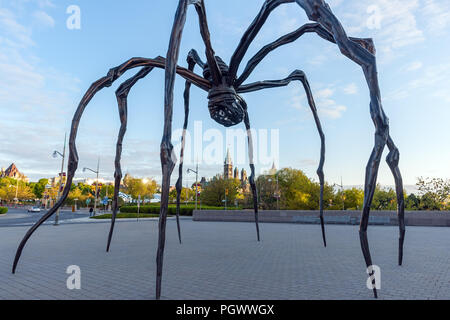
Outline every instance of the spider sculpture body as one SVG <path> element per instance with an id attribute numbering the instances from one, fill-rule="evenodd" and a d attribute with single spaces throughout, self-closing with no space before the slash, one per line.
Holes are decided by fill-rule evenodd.
<path id="1" fill-rule="evenodd" d="M 154 59 L 140 58 L 133 58 L 119 66 L 111 69 L 107 75 L 94 82 L 83 97 L 73 118 L 69 144 L 70 148 L 67 181 L 63 194 L 54 207 L 37 222 L 27 233 L 17 249 L 12 272 L 15 273 L 21 254 L 28 240 L 37 229 L 58 210 L 67 198 L 79 162 L 76 145 L 79 122 L 88 104 L 98 91 L 110 86 L 126 72 L 135 68 L 141 68 L 136 74 L 119 86 L 116 92 L 121 125 L 116 148 L 115 171 L 115 188 L 113 206 L 113 217 L 107 245 L 107 252 L 110 248 L 118 206 L 118 197 L 122 175 L 121 166 L 122 142 L 127 129 L 127 98 L 130 91 L 137 82 L 147 76 L 154 68 L 165 69 L 164 131 L 161 145 L 162 181 L 162 190 L 157 257 L 156 298 L 160 300 L 162 278 L 166 223 L 168 210 L 170 178 L 177 162 L 171 142 L 172 136 L 173 94 L 175 75 L 178 74 L 186 80 L 184 97 L 185 101 L 185 117 L 178 180 L 176 186 L 178 193 L 177 199 L 179 212 L 186 130 L 188 125 L 190 88 L 192 84 L 208 92 L 208 107 L 211 117 L 219 124 L 228 127 L 244 122 L 248 133 L 249 151 L 249 159 L 251 170 L 250 182 L 253 198 L 258 242 L 260 238 L 258 219 L 258 200 L 255 179 L 255 168 L 253 160 L 253 144 L 247 104 L 240 94 L 289 85 L 293 81 L 300 81 L 305 89 L 309 105 L 313 114 L 321 140 L 321 153 L 318 174 L 321 188 L 320 195 L 320 217 L 323 242 L 326 247 L 323 198 L 324 186 L 325 138 L 308 80 L 302 71 L 296 70 L 284 79 L 243 84 L 259 63 L 271 52 L 279 47 L 297 40 L 305 33 L 315 33 L 325 40 L 337 44 L 341 53 L 362 67 L 370 92 L 370 112 L 375 125 L 375 144 L 366 171 L 365 194 L 360 230 L 361 247 L 366 264 L 374 277 L 367 235 L 370 209 L 374 194 L 381 157 L 387 144 L 390 151 L 387 160 L 395 179 L 397 195 L 400 233 L 399 246 L 399 265 L 402 265 L 405 232 L 403 183 L 399 168 L 399 152 L 389 133 L 389 122 L 383 110 L 378 82 L 374 43 L 371 39 L 350 38 L 326 2 L 322 0 L 266 0 L 260 12 L 244 34 L 228 66 L 223 60 L 216 56 L 211 44 L 206 15 L 204 0 L 179 0 L 166 58 L 158 57 Z M 250 45 L 273 10 L 286 3 L 296 3 L 302 8 L 313 23 L 309 23 L 269 44 L 261 49 L 249 62 L 241 75 L 237 76 L 238 69 Z M 188 5 L 193 5 L 198 13 L 201 35 L 206 48 L 207 61 L 203 62 L 195 50 L 190 51 L 187 58 L 188 68 L 181 68 L 177 64 Z M 193 72 L 197 65 L 203 70 L 203 77 Z M 181 244 L 181 236 L 179 218 L 177 213 L 178 236 Z M 373 280 L 373 290 L 376 298 L 377 293 L 375 280 Z"/>

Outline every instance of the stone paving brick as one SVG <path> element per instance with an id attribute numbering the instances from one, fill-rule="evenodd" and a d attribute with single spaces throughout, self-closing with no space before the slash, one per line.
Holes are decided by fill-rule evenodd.
<path id="1" fill-rule="evenodd" d="M 183 244 L 179 245 L 174 221 L 168 221 L 163 288 L 163 299 L 222 299 L 226 300 L 241 299 L 372 299 L 372 292 L 365 287 L 367 276 L 360 247 L 357 226 L 327 225 L 329 248 L 323 248 L 319 226 L 313 225 L 261 224 L 262 243 L 256 242 L 254 224 L 246 223 L 196 222 L 182 219 Z M 0 229 L 0 299 L 60 299 L 64 300 L 127 299 L 154 299 L 155 256 L 157 243 L 157 221 L 119 222 L 110 254 L 105 252 L 109 223 L 69 224 L 58 227 L 44 226 L 35 234 L 25 249 L 16 275 L 11 275 L 11 266 L 16 248 L 28 228 L 20 227 L 5 227 Z M 369 227 L 369 237 L 374 263 L 381 267 L 382 277 L 381 299 L 450 299 L 450 228 L 409 227 L 406 241 L 404 267 L 397 267 L 398 228 L 392 227 Z M 66 288 L 66 268 L 71 265 L 80 265 L 82 289 L 71 291 Z"/>

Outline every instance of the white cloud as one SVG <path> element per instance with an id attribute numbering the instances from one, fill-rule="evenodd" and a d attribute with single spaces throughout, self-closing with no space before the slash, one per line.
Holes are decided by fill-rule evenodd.
<path id="1" fill-rule="evenodd" d="M 344 2 L 342 1 L 344 0 L 328 0 L 327 2 L 330 6 L 333 9 L 337 7 Z"/>
<path id="2" fill-rule="evenodd" d="M 319 54 L 312 57 L 313 58 L 308 59 L 308 63 L 312 65 L 317 66 L 324 64 L 329 58 L 326 56 L 322 54 Z"/>
<path id="3" fill-rule="evenodd" d="M 312 89 L 314 97 L 316 106 L 319 112 L 319 114 L 331 119 L 337 119 L 341 117 L 347 110 L 346 106 L 337 104 L 335 100 L 333 99 L 334 91 L 332 88 L 327 88 L 316 91 Z M 296 109 L 309 112 L 309 108 L 305 93 L 302 93 L 300 88 L 293 88 L 291 97 L 290 102 L 291 106 Z"/>
<path id="4" fill-rule="evenodd" d="M 291 93 L 290 105 L 294 108 L 298 110 L 303 110 L 304 108 L 303 103 L 305 99 L 305 94 L 301 91 L 299 87 L 296 86 L 292 88 Z"/>
<path id="5" fill-rule="evenodd" d="M 344 93 L 348 94 L 349 95 L 353 95 L 358 93 L 358 88 L 356 84 L 354 83 L 352 83 L 348 85 L 343 88 Z"/>
<path id="6" fill-rule="evenodd" d="M 437 88 L 442 86 L 447 87 L 447 91 L 450 78 L 450 64 L 442 64 L 428 67 L 421 73 L 420 78 L 418 78 L 409 82 L 409 86 L 411 89 L 424 88 L 428 87 L 429 88 Z"/>
<path id="7" fill-rule="evenodd" d="M 430 32 L 441 33 L 447 31 L 447 27 L 450 23 L 450 3 L 446 0 L 447 1 L 442 1 L 438 3 L 434 0 L 424 0 L 424 4 L 423 11 L 427 21 L 428 25 L 428 29 Z"/>
<path id="8" fill-rule="evenodd" d="M 38 11 L 34 12 L 33 16 L 36 22 L 40 25 L 46 27 L 54 27 L 55 25 L 55 20 L 49 15 L 46 12 L 42 11 Z"/>
<path id="9" fill-rule="evenodd" d="M 438 97 L 441 100 L 449 102 L 450 100 L 450 94 L 448 89 L 450 86 L 450 63 L 442 64 L 424 67 L 423 67 L 419 77 L 404 84 L 404 85 L 389 93 L 386 100 L 394 99 L 395 100 L 400 100 L 408 98 L 413 91 L 416 94 L 423 91 L 428 96 Z"/>
<path id="10" fill-rule="evenodd" d="M 31 30 L 17 22 L 15 15 L 9 10 L 4 8 L 0 8 L 0 28 L 3 32 L 0 35 L 0 45 L 7 45 L 10 47 L 18 47 L 22 48 L 30 46 L 34 44 L 31 38 Z"/>
<path id="11" fill-rule="evenodd" d="M 39 7 L 44 8 L 49 7 L 54 8 L 55 6 L 55 4 L 50 0 L 36 0 L 38 4 Z"/>
<path id="12" fill-rule="evenodd" d="M 350 36 L 370 37 L 374 38 L 379 58 L 383 62 L 387 62 L 391 61 L 399 55 L 399 49 L 419 43 L 425 40 L 424 31 L 420 29 L 417 22 L 417 14 L 421 11 L 421 6 L 418 0 L 380 0 L 376 1 L 370 0 L 363 0 L 357 3 L 352 2 L 345 6 L 346 12 L 336 13 L 341 19 Z M 378 14 L 380 19 L 380 28 L 368 28 L 368 22 L 373 16 L 374 12 L 367 12 L 368 7 L 376 7 L 376 14 Z"/>
<path id="13" fill-rule="evenodd" d="M 415 61 L 413 62 L 406 67 L 406 70 L 409 71 L 416 71 L 422 68 L 423 67 L 423 63 L 420 61 Z"/>
<path id="14" fill-rule="evenodd" d="M 330 88 L 326 88 L 319 91 L 315 94 L 317 100 L 316 104 L 320 114 L 322 114 L 327 117 L 333 119 L 337 119 L 341 117 L 343 113 L 347 110 L 347 107 L 342 105 L 338 105 L 335 100 L 331 99 L 334 93 L 334 90 Z"/>
<path id="15" fill-rule="evenodd" d="M 79 91 L 77 79 L 62 73 L 44 64 L 33 52 L 34 42 L 32 38 L 32 28 L 20 22 L 20 17 L 3 7 L 0 11 L 0 75 L 0 112 L 7 121 L 3 122 L 0 128 L 0 157 L 2 166 L 6 166 L 15 161 L 28 174 L 33 178 L 35 174 L 39 174 L 43 171 L 53 172 L 54 166 L 49 159 L 49 148 L 42 146 L 51 146 L 57 140 L 55 147 L 60 146 L 64 130 L 60 127 L 65 125 L 68 118 L 68 111 L 73 108 L 72 94 Z M 34 3 L 40 6 L 49 6 L 51 2 L 46 1 Z M 51 26 L 51 20 L 43 21 L 47 26 Z"/>

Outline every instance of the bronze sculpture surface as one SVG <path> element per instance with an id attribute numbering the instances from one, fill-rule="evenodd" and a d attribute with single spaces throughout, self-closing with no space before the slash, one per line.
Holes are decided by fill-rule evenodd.
<path id="1" fill-rule="evenodd" d="M 402 265 L 405 233 L 403 183 L 399 168 L 399 152 L 389 133 L 389 121 L 382 108 L 374 46 L 373 40 L 349 37 L 325 0 L 266 0 L 260 12 L 244 34 L 228 65 L 216 55 L 211 45 L 204 0 L 179 0 L 166 58 L 158 56 L 154 59 L 134 58 L 110 70 L 108 74 L 92 84 L 82 99 L 73 118 L 69 144 L 70 148 L 67 181 L 62 195 L 56 205 L 29 230 L 20 244 L 14 260 L 13 273 L 15 273 L 22 252 L 28 240 L 36 230 L 60 208 L 68 196 L 79 161 L 76 144 L 79 122 L 88 104 L 98 91 L 110 86 L 127 71 L 136 68 L 142 68 L 134 76 L 123 83 L 116 92 L 121 125 L 116 148 L 115 171 L 115 186 L 112 223 L 108 239 L 107 252 L 110 248 L 118 207 L 118 195 L 122 177 L 121 164 L 122 143 L 127 127 L 127 98 L 131 89 L 139 80 L 144 78 L 155 68 L 165 69 L 166 78 L 165 85 L 164 131 L 161 144 L 162 182 L 162 190 L 157 257 L 156 298 L 160 300 L 162 278 L 166 223 L 168 210 L 170 178 L 177 162 L 171 142 L 172 138 L 173 94 L 176 73 L 186 80 L 184 97 L 185 101 L 185 119 L 178 179 L 176 187 L 178 193 L 177 224 L 180 243 L 181 237 L 179 218 L 179 208 L 182 180 L 185 134 L 188 125 L 190 88 L 192 84 L 208 92 L 208 107 L 211 117 L 218 123 L 227 127 L 244 122 L 248 135 L 251 173 L 250 180 L 253 197 L 258 242 L 260 238 L 258 219 L 258 200 L 255 182 L 255 166 L 253 160 L 253 143 L 247 104 L 240 94 L 289 85 L 293 81 L 300 81 L 305 89 L 309 105 L 313 114 L 321 140 L 321 154 L 318 172 L 320 183 L 320 217 L 323 241 L 326 247 L 323 197 L 325 180 L 323 170 L 325 159 L 325 139 L 310 86 L 304 72 L 295 69 L 286 79 L 255 82 L 248 84 L 243 84 L 255 68 L 268 54 L 279 47 L 294 41 L 306 33 L 317 33 L 320 37 L 337 45 L 343 55 L 360 65 L 363 70 L 370 92 L 370 112 L 376 129 L 375 136 L 375 144 L 366 170 L 365 195 L 360 231 L 361 247 L 366 264 L 373 277 L 372 259 L 370 254 L 367 232 L 371 204 L 373 199 L 381 157 L 386 145 L 390 151 L 387 162 L 395 178 L 397 196 L 400 233 L 398 265 Z M 238 76 L 237 71 L 250 45 L 266 21 L 272 11 L 281 5 L 289 3 L 297 3 L 314 23 L 310 23 L 262 48 L 248 63 L 242 74 Z M 177 64 L 188 5 L 194 5 L 198 15 L 201 35 L 206 48 L 206 63 L 202 61 L 195 49 L 190 51 L 187 58 L 188 68 L 180 68 Z M 203 69 L 203 77 L 193 72 L 196 65 Z M 374 279 L 373 290 L 376 298 L 377 292 Z"/>

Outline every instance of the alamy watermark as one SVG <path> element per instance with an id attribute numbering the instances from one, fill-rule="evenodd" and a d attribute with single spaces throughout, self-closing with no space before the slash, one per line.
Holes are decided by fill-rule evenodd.
<path id="1" fill-rule="evenodd" d="M 70 275 L 67 279 L 66 284 L 68 290 L 81 290 L 81 268 L 76 265 L 72 265 L 67 268 L 66 273 Z"/>
<path id="2" fill-rule="evenodd" d="M 235 165 L 242 165 L 249 163 L 256 165 L 264 170 L 269 170 L 274 163 L 279 168 L 280 150 L 280 133 L 279 129 L 253 129 L 248 132 L 240 128 L 227 128 L 224 135 L 222 130 L 214 129 L 204 130 L 202 121 L 195 121 L 193 131 L 185 131 L 185 148 L 183 162 L 187 165 L 192 165 L 198 162 L 207 165 L 223 165 L 226 156 L 224 152 L 228 149 Z M 174 160 L 180 160 L 180 153 L 182 146 L 182 141 L 183 129 L 178 129 L 173 132 L 172 142 L 174 145 L 174 150 L 173 154 Z"/>
<path id="3" fill-rule="evenodd" d="M 369 274 L 369 277 L 366 284 L 368 289 L 371 290 L 375 289 L 380 290 L 381 290 L 381 269 L 379 266 L 373 265 L 368 268 L 367 269 L 367 274 Z"/>
<path id="4" fill-rule="evenodd" d="M 369 16 L 366 22 L 366 24 L 367 28 L 371 30 L 376 29 L 378 30 L 381 29 L 381 23 L 383 19 L 382 12 L 379 6 L 375 5 L 370 5 L 367 9 L 367 14 L 368 12 Z"/>
<path id="5" fill-rule="evenodd" d="M 67 7 L 66 12 L 69 16 L 66 21 L 66 25 L 69 30 L 80 30 L 81 28 L 81 10 L 79 6 L 77 5 L 69 5 L 71 6 Z"/>

